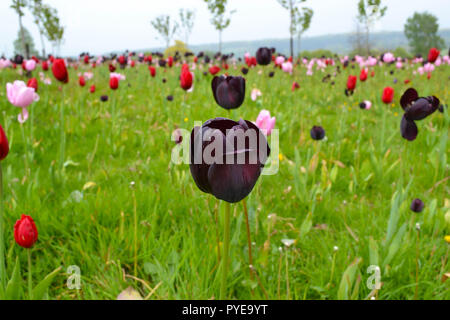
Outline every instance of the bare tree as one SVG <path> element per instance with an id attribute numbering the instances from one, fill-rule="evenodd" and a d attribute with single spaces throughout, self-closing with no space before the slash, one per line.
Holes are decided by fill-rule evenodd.
<path id="1" fill-rule="evenodd" d="M 26 54 L 26 48 L 24 30 L 22 20 L 23 15 L 24 17 L 24 13 L 23 9 L 25 9 L 27 5 L 27 1 L 25 0 L 12 0 L 12 3 L 10 7 L 15 10 L 18 15 L 19 19 L 19 23 L 21 38 L 23 54 Z"/>
<path id="2" fill-rule="evenodd" d="M 194 26 L 195 15 L 195 11 L 187 9 L 180 9 L 179 13 L 181 26 L 180 28 L 184 34 L 185 42 L 186 46 L 188 46 L 188 43 L 190 35 Z"/>
<path id="3" fill-rule="evenodd" d="M 176 21 L 172 21 L 169 15 L 162 15 L 157 17 L 151 22 L 151 23 L 153 27 L 159 34 L 161 38 L 165 43 L 167 48 L 169 47 L 170 43 L 171 42 L 179 27 L 178 23 Z"/>
<path id="4" fill-rule="evenodd" d="M 382 7 L 381 0 L 360 0 L 358 4 L 358 14 L 357 18 L 361 24 L 365 26 L 366 36 L 366 45 L 367 55 L 370 55 L 370 40 L 369 36 L 370 34 L 370 30 L 373 26 L 374 22 L 382 18 L 386 14 L 387 7 Z"/>
<path id="5" fill-rule="evenodd" d="M 226 15 L 226 8 L 227 0 L 203 0 L 208 4 L 208 9 L 213 16 L 211 22 L 219 32 L 219 53 L 222 49 L 222 34 L 223 30 L 229 26 L 231 21 L 230 16 L 236 11 L 234 10 L 230 12 L 228 18 Z"/>
<path id="6" fill-rule="evenodd" d="M 297 11 L 295 20 L 295 24 L 297 36 L 297 49 L 299 55 L 300 53 L 300 48 L 301 38 L 304 32 L 308 29 L 309 29 L 314 12 L 311 8 L 306 8 L 306 7 L 299 10 L 295 10 Z"/>
<path id="7" fill-rule="evenodd" d="M 349 38 L 349 41 L 352 47 L 353 51 L 353 53 L 355 53 L 359 55 L 363 54 L 364 49 L 365 45 L 364 46 L 365 39 L 365 35 L 362 29 L 362 27 L 358 20 L 356 20 L 355 23 L 355 29 L 354 31 Z"/>

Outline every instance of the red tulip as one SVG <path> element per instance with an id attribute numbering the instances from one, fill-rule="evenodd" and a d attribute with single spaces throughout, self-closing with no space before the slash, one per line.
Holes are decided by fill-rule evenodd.
<path id="1" fill-rule="evenodd" d="M 209 68 L 209 72 L 213 75 L 215 75 L 220 72 L 221 69 L 217 66 L 213 65 L 215 66 L 213 66 Z"/>
<path id="2" fill-rule="evenodd" d="M 64 83 L 68 83 L 69 80 L 68 75 L 67 69 L 65 63 L 66 62 L 62 59 L 55 59 L 52 65 L 52 71 L 55 78 L 59 81 L 60 81 Z"/>
<path id="3" fill-rule="evenodd" d="M 372 70 L 371 75 L 371 77 L 374 77 L 375 76 L 375 72 L 376 71 Z"/>
<path id="4" fill-rule="evenodd" d="M 119 83 L 119 79 L 116 77 L 111 77 L 110 80 L 110 87 L 113 91 L 114 90 L 118 89 Z"/>
<path id="5" fill-rule="evenodd" d="M 84 57 L 84 62 L 85 64 L 89 64 L 89 57 L 90 56 L 86 55 Z"/>
<path id="6" fill-rule="evenodd" d="M 364 82 L 365 81 L 366 81 L 368 76 L 368 72 L 367 70 L 363 68 L 361 71 L 360 76 L 360 81 Z"/>
<path id="7" fill-rule="evenodd" d="M 27 83 L 27 87 L 34 88 L 36 93 L 38 90 L 38 83 L 36 78 L 31 78 Z"/>
<path id="8" fill-rule="evenodd" d="M 300 86 L 297 82 L 293 82 L 291 89 L 291 91 L 295 91 L 295 90 L 300 88 Z"/>
<path id="9" fill-rule="evenodd" d="M 80 76 L 79 79 L 79 85 L 82 87 L 84 87 L 86 83 L 86 81 L 84 77 L 85 76 Z"/>
<path id="10" fill-rule="evenodd" d="M 1 125 L 0 126 L 0 161 L 4 159 L 5 159 L 9 152 L 9 145 L 8 140 L 4 131 Z"/>
<path id="11" fill-rule="evenodd" d="M 167 62 L 168 62 L 168 66 L 171 68 L 173 65 L 173 57 L 171 56 L 169 56 Z"/>
<path id="12" fill-rule="evenodd" d="M 114 65 L 110 64 L 109 67 L 109 71 L 111 72 L 115 72 L 116 69 Z"/>
<path id="13" fill-rule="evenodd" d="M 90 93 L 95 93 L 96 89 L 96 86 L 94 85 L 93 84 L 90 88 Z"/>
<path id="14" fill-rule="evenodd" d="M 193 76 L 189 69 L 187 65 L 183 65 L 183 66 L 180 78 L 180 82 L 182 89 L 186 90 L 186 91 L 192 88 L 193 82 Z"/>
<path id="15" fill-rule="evenodd" d="M 404 82 L 404 84 L 407 84 L 411 82 L 409 79 L 405 79 Z"/>
<path id="16" fill-rule="evenodd" d="M 17 220 L 17 221 L 14 227 L 14 236 L 16 243 L 22 247 L 26 248 L 30 248 L 34 245 L 38 238 L 38 231 L 34 222 L 32 218 L 29 216 L 22 214 L 21 219 Z"/>
<path id="17" fill-rule="evenodd" d="M 347 90 L 351 91 L 355 91 L 354 90 L 356 86 L 357 81 L 357 77 L 352 75 L 349 75 L 347 82 Z"/>
<path id="18" fill-rule="evenodd" d="M 118 61 L 121 65 L 125 65 L 126 64 L 126 60 L 125 56 L 121 55 L 120 57 L 119 55 Z"/>
<path id="19" fill-rule="evenodd" d="M 433 63 L 436 61 L 440 54 L 440 52 L 439 50 L 435 48 L 431 48 L 429 51 L 428 58 L 428 62 Z"/>
<path id="20" fill-rule="evenodd" d="M 95 70 L 96 66 L 96 62 L 94 61 L 92 64 L 92 68 L 94 68 Z"/>
<path id="21" fill-rule="evenodd" d="M 156 68 L 152 66 L 149 66 L 149 70 L 152 77 L 155 77 L 156 75 Z"/>
<path id="22" fill-rule="evenodd" d="M 387 87 L 383 89 L 382 100 L 385 104 L 388 104 L 392 102 L 393 101 L 394 93 L 394 89 L 391 87 Z"/>
<path id="23" fill-rule="evenodd" d="M 193 60 L 195 64 L 196 63 L 198 62 L 198 58 L 196 55 Z"/>
<path id="24" fill-rule="evenodd" d="M 48 63 L 47 61 L 43 61 L 42 63 L 42 67 L 43 71 L 48 71 L 49 68 Z"/>
<path id="25" fill-rule="evenodd" d="M 132 67 L 135 67 L 135 62 L 133 59 L 130 63 L 131 68 Z"/>

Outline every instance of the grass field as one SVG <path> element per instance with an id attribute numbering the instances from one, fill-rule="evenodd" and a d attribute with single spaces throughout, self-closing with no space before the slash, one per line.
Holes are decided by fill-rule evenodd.
<path id="1" fill-rule="evenodd" d="M 63 267 L 48 289 L 48 299 L 114 299 L 130 285 L 148 299 L 213 299 L 219 296 L 220 282 L 218 242 L 222 241 L 224 205 L 196 187 L 187 165 L 171 164 L 172 132 L 177 127 L 192 130 L 194 122 L 219 117 L 254 121 L 263 108 L 275 116 L 280 142 L 280 152 L 271 156 L 281 162 L 277 175 L 261 176 L 247 200 L 256 276 L 250 277 L 245 219 L 242 203 L 232 205 L 230 267 L 228 282 L 228 299 L 366 299 L 374 296 L 378 299 L 450 299 L 450 279 L 445 281 L 445 273 L 450 272 L 449 245 L 443 238 L 450 233 L 449 171 L 448 160 L 449 117 L 447 109 L 418 122 L 419 136 L 410 143 L 400 135 L 400 122 L 403 112 L 398 100 L 407 88 L 414 87 L 421 96 L 436 95 L 445 105 L 449 100 L 449 65 L 437 67 L 429 81 L 425 75 L 413 75 L 414 66 L 399 70 L 387 65 L 374 67 L 375 76 L 358 83 L 353 97 L 344 96 L 348 74 L 359 75 L 359 66 L 345 68 L 332 79 L 336 85 L 322 82 L 324 75 L 336 72 L 333 65 L 306 77 L 306 67 L 296 67 L 292 76 L 276 69 L 273 79 L 267 76 L 274 66 L 252 68 L 246 77 L 247 89 L 244 105 L 230 113 L 216 105 L 211 88 L 212 76 L 196 68 L 193 92 L 185 94 L 179 84 L 180 67 L 158 68 L 156 78 L 151 78 L 146 64 L 117 71 L 127 76 L 116 91 L 110 90 L 107 63 L 92 69 L 80 63 L 78 70 L 69 69 L 70 82 L 62 86 L 47 72 L 53 83 L 48 86 L 39 81 L 40 100 L 29 107 L 30 117 L 23 125 L 16 120 L 20 110 L 11 105 L 6 97 L 5 83 L 27 78 L 12 69 L 0 70 L 0 120 L 10 143 L 10 153 L 3 162 L 5 234 L 7 274 L 11 276 L 16 258 L 20 259 L 22 283 L 20 298 L 27 298 L 27 252 L 14 242 L 13 226 L 22 213 L 33 216 L 39 232 L 39 239 L 32 250 L 33 284 L 58 267 Z M 67 267 L 77 265 L 81 273 L 81 290 L 67 289 Z M 380 266 L 382 289 L 373 291 L 366 285 L 374 273 L 366 271 L 370 265 Z M 308 131 L 315 125 L 323 126 L 327 139 L 320 141 L 312 140 Z M 380 100 L 385 86 L 395 88 L 394 102 L 387 106 Z M 83 87 L 79 86 L 77 73 L 91 70 L 95 76 Z M 426 204 L 423 213 L 410 211 L 411 200 L 419 198 Z M 256 102 L 249 99 L 252 88 L 261 89 L 262 95 Z M 359 109 L 362 100 L 373 101 L 371 110 Z M 240 68 L 229 67 L 229 75 L 241 75 Z M 293 80 L 300 84 L 300 89 L 291 92 Z M 88 93 L 91 84 L 97 85 L 96 93 Z M 108 102 L 100 102 L 100 95 L 109 95 Z M 172 102 L 165 100 L 168 95 L 175 96 Z M 135 242 L 137 247 L 135 268 Z"/>

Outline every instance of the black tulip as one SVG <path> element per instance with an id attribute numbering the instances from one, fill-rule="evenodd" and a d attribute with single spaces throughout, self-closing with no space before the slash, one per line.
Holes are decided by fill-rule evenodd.
<path id="1" fill-rule="evenodd" d="M 166 77 L 165 79 L 164 77 L 162 80 L 163 83 L 166 83 L 167 81 Z"/>
<path id="2" fill-rule="evenodd" d="M 102 95 L 100 98 L 101 101 L 104 102 L 108 101 L 108 96 L 106 95 Z"/>
<path id="3" fill-rule="evenodd" d="M 162 59 L 161 58 L 158 62 L 160 67 L 166 67 L 166 60 Z"/>
<path id="4" fill-rule="evenodd" d="M 263 48 L 259 48 L 256 53 L 256 59 L 259 65 L 267 65 L 271 63 L 272 59 L 272 50 L 266 47 L 261 47 Z"/>
<path id="5" fill-rule="evenodd" d="M 271 78 L 274 77 L 275 74 L 272 70 L 269 74 L 270 79 Z"/>
<path id="6" fill-rule="evenodd" d="M 167 101 L 171 102 L 172 100 L 173 102 L 173 98 L 174 99 L 172 95 L 170 95 L 166 97 Z"/>
<path id="7" fill-rule="evenodd" d="M 322 127 L 318 126 L 314 126 L 311 130 L 310 132 L 311 136 L 312 139 L 316 140 L 320 140 L 324 139 L 325 135 L 325 131 Z"/>
<path id="8" fill-rule="evenodd" d="M 212 194 L 218 199 L 233 203 L 241 201 L 252 191 L 270 154 L 270 149 L 264 135 L 254 123 L 242 120 L 238 122 L 224 118 L 216 118 L 205 122 L 201 127 L 196 127 L 191 131 L 190 152 L 190 170 L 195 183 L 201 191 Z M 245 136 L 253 137 L 256 141 L 251 138 L 246 140 Z M 239 141 L 245 142 L 241 146 Z"/>
<path id="9" fill-rule="evenodd" d="M 15 64 L 20 65 L 23 63 L 24 59 L 25 58 L 21 55 L 18 54 L 14 57 L 13 61 Z"/>
<path id="10" fill-rule="evenodd" d="M 235 109 L 241 106 L 244 101 L 245 95 L 245 79 L 239 76 L 237 77 L 228 76 L 221 75 L 223 76 L 215 76 L 212 81 L 212 89 L 214 97 L 217 103 L 222 107 L 226 109 Z"/>
<path id="11" fill-rule="evenodd" d="M 408 88 L 402 96 L 400 100 L 400 104 L 405 112 L 402 118 L 400 127 L 401 131 L 402 137 L 410 141 L 412 141 L 416 139 L 418 133 L 418 129 L 415 121 L 421 120 L 427 117 L 436 111 L 439 107 L 440 102 L 438 98 L 432 96 L 424 98 L 425 97 L 419 97 L 417 91 L 413 88 Z"/>
<path id="12" fill-rule="evenodd" d="M 244 67 L 243 68 L 242 66 L 241 71 L 244 75 L 247 75 L 249 70 L 248 68 Z"/>
<path id="13" fill-rule="evenodd" d="M 414 199 L 411 204 L 411 205 L 410 209 L 414 212 L 418 213 L 422 212 L 424 208 L 424 204 L 422 200 L 418 199 Z"/>

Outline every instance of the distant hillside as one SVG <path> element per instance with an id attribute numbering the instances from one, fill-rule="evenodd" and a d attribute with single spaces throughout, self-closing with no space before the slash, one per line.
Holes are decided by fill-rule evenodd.
<path id="1" fill-rule="evenodd" d="M 312 51 L 310 50 L 324 49 L 341 54 L 345 54 L 353 50 L 350 42 L 351 34 L 346 33 L 340 34 L 333 34 L 321 36 L 309 37 L 305 37 L 301 39 L 301 51 L 305 50 Z M 286 38 L 282 39 L 271 39 L 247 41 L 243 41 L 227 42 L 223 43 L 223 53 L 234 52 L 237 56 L 241 56 L 247 51 L 254 54 L 258 48 L 264 46 L 275 47 L 279 53 L 289 54 L 289 39 Z M 408 42 L 403 32 L 397 31 L 393 32 L 379 32 L 371 34 L 371 39 L 373 44 L 376 49 L 387 50 L 392 50 L 398 47 L 408 47 Z M 189 47 L 195 52 L 206 51 L 216 52 L 218 49 L 218 43 L 210 43 L 212 44 L 193 45 Z M 443 38 L 448 46 L 450 46 L 450 29 L 439 30 L 439 35 Z M 155 48 L 144 51 L 154 51 L 159 49 Z M 297 49 L 297 43 L 293 49 Z"/>

